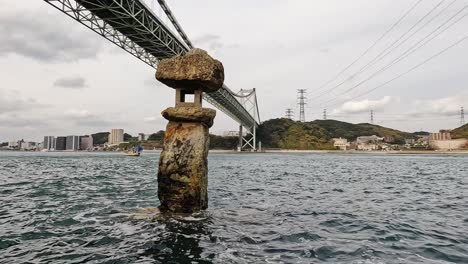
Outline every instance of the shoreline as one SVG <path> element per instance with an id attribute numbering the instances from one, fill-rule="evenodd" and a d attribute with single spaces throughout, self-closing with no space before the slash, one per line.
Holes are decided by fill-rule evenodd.
<path id="1" fill-rule="evenodd" d="M 208 151 L 211 153 L 239 154 L 260 154 L 264 153 L 269 154 L 346 154 L 353 155 L 351 154 L 366 155 L 403 155 L 407 154 L 416 155 L 428 155 L 441 154 L 443 155 L 460 154 L 468 155 L 468 150 L 453 150 L 449 151 L 445 150 L 412 150 L 390 151 L 368 151 L 346 150 L 347 151 L 339 150 L 299 150 L 277 149 L 266 149 L 260 152 L 248 152 L 250 151 L 239 152 L 236 150 L 231 150 L 213 149 Z M 98 153 L 122 153 L 118 151 L 50 151 L 46 152 L 36 151 L 7 150 L 6 150 L 0 150 L 0 152 L 29 153 Z M 162 149 L 157 149 L 155 150 L 144 150 L 143 154 L 144 153 L 161 153 Z"/>
<path id="2" fill-rule="evenodd" d="M 377 154 L 381 155 L 390 154 L 422 154 L 420 155 L 429 154 L 468 154 L 468 150 L 454 150 L 450 151 L 440 150 L 413 150 L 391 151 L 363 151 L 349 150 L 345 151 L 339 150 L 265 150 L 265 153 L 309 153 L 332 154 Z"/>

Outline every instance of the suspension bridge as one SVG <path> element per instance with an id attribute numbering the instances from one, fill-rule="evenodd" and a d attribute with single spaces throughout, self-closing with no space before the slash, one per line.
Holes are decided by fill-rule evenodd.
<path id="1" fill-rule="evenodd" d="M 151 1 L 137 0 L 44 0 L 44 1 L 129 53 L 148 65 L 156 69 L 160 60 L 184 54 L 194 47 L 193 45 L 164 0 Z M 220 110 L 240 124 L 239 135 L 240 139 L 239 150 L 245 149 L 256 150 L 256 130 L 260 122 L 260 118 L 255 89 L 241 89 L 239 93 L 235 93 L 224 84 L 223 88 L 215 92 L 203 94 L 203 98 L 215 107 Z M 247 130 L 243 134 L 243 128 Z"/>

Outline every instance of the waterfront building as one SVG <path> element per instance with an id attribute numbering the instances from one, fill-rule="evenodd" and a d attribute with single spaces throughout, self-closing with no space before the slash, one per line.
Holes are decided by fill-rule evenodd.
<path id="1" fill-rule="evenodd" d="M 376 136 L 377 135 L 374 135 L 370 136 L 363 136 L 357 137 L 356 142 L 357 146 L 357 150 L 367 151 L 378 150 L 381 145 L 384 138 Z"/>
<path id="2" fill-rule="evenodd" d="M 390 136 L 385 136 L 383 139 L 383 141 L 387 143 L 391 143 L 395 142 L 395 141 L 394 137 Z"/>
<path id="3" fill-rule="evenodd" d="M 138 135 L 138 139 L 139 141 L 143 141 L 148 140 L 149 136 L 150 136 L 149 134 L 139 133 Z"/>
<path id="4" fill-rule="evenodd" d="M 334 147 L 341 150 L 347 150 L 350 146 L 350 144 L 346 138 L 341 138 L 341 137 L 339 138 L 334 138 L 332 139 L 334 143 Z"/>
<path id="5" fill-rule="evenodd" d="M 451 136 L 450 131 L 446 130 L 440 130 L 439 133 L 431 133 L 429 139 L 430 141 L 439 140 L 451 140 Z"/>
<path id="6" fill-rule="evenodd" d="M 44 138 L 43 145 L 43 149 L 48 150 L 55 150 L 56 146 L 56 140 L 54 136 L 45 136 Z"/>
<path id="7" fill-rule="evenodd" d="M 23 141 L 22 143 L 21 141 L 20 149 L 26 151 L 36 150 L 36 143 L 34 142 Z"/>
<path id="8" fill-rule="evenodd" d="M 452 140 L 451 135 L 449 130 L 440 130 L 439 133 L 431 133 L 429 136 L 428 144 L 432 149 L 441 150 L 451 150 L 460 149 L 468 145 L 468 140 L 464 139 L 453 139 Z"/>
<path id="9" fill-rule="evenodd" d="M 93 138 L 90 136 L 82 136 L 84 137 L 80 137 L 80 148 L 81 150 L 85 150 L 89 151 L 93 150 Z"/>
<path id="10" fill-rule="evenodd" d="M 19 144 L 17 143 L 20 141 L 14 140 L 10 141 L 8 143 L 8 149 L 17 149 L 19 148 Z"/>
<path id="11" fill-rule="evenodd" d="M 56 138 L 56 142 L 55 146 L 56 144 L 55 150 L 59 151 L 63 151 L 66 150 L 66 137 L 60 136 Z"/>
<path id="12" fill-rule="evenodd" d="M 66 150 L 69 151 L 74 151 L 79 150 L 80 144 L 80 140 L 79 136 L 67 136 L 66 139 Z"/>
<path id="13" fill-rule="evenodd" d="M 124 142 L 124 130 L 122 129 L 112 129 L 109 135 L 109 137 L 108 144 L 110 145 L 119 144 L 123 142 Z"/>
<path id="14" fill-rule="evenodd" d="M 384 140 L 384 138 L 376 136 L 377 135 L 373 135 L 371 136 L 363 136 L 357 137 L 356 143 L 357 141 L 358 145 L 360 143 L 368 143 L 373 142 L 375 143 L 380 142 Z"/>

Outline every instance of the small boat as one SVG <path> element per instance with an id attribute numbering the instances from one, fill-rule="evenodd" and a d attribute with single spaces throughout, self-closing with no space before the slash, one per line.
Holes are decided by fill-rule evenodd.
<path id="1" fill-rule="evenodd" d="M 142 151 L 143 151 L 143 148 L 140 146 L 138 146 L 136 150 L 136 152 L 134 147 L 131 148 L 133 149 L 126 152 L 123 152 L 123 155 L 126 156 L 138 157 L 140 156 Z"/>
<path id="2" fill-rule="evenodd" d="M 128 156 L 139 157 L 141 153 L 139 152 L 133 152 L 129 151 L 131 152 L 123 152 L 124 157 L 125 156 Z"/>

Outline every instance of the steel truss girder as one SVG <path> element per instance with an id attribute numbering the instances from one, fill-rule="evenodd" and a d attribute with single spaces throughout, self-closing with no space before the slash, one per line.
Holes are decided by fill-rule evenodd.
<path id="1" fill-rule="evenodd" d="M 43 0 L 126 51 L 155 69 L 161 59 L 168 58 L 188 52 L 189 48 L 172 32 L 168 28 L 142 1 L 138 0 Z M 249 127 L 254 123 L 258 126 L 257 122 L 234 96 L 233 92 L 224 84 L 222 88 L 214 93 L 204 94 L 204 99 L 244 126 Z M 164 10 L 173 23 L 177 24 L 176 28 L 179 32 L 183 32 L 168 8 L 164 5 Z M 182 36 L 185 41 L 189 40 L 184 33 Z"/>

